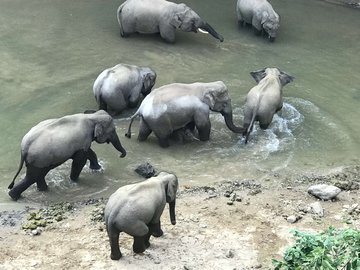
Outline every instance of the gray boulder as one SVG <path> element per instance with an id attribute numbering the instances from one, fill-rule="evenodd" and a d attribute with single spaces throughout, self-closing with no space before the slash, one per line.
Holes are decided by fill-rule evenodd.
<path id="1" fill-rule="evenodd" d="M 330 200 L 336 197 L 341 191 L 341 189 L 337 187 L 332 185 L 321 184 L 317 185 L 314 185 L 310 187 L 309 186 L 308 193 L 322 200 Z"/>
<path id="2" fill-rule="evenodd" d="M 324 211 L 322 205 L 321 206 L 320 202 L 316 202 L 311 204 L 310 205 L 307 210 L 308 213 L 316 215 L 320 217 L 323 217 L 324 215 Z"/>

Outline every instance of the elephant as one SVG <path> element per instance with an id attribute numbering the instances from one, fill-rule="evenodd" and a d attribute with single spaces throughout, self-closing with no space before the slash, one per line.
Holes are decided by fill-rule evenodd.
<path id="1" fill-rule="evenodd" d="M 137 106 L 141 95 L 145 96 L 150 93 L 151 90 L 155 83 L 156 77 L 156 73 L 151 68 L 125 64 L 119 64 L 115 66 L 102 71 L 95 81 L 93 87 L 93 93 L 98 104 L 98 108 L 106 111 L 108 107 L 114 111 L 117 115 L 127 108 L 133 108 Z"/>
<path id="2" fill-rule="evenodd" d="M 208 141 L 210 136 L 211 125 L 209 117 L 210 111 L 219 112 L 223 115 L 227 126 L 230 130 L 236 133 L 242 133 L 246 131 L 242 126 L 235 126 L 233 122 L 231 100 L 226 85 L 221 81 L 205 83 L 198 82 L 190 84 L 175 83 L 155 89 L 144 99 L 136 113 L 131 118 L 128 131 L 124 136 L 131 137 L 131 126 L 133 121 L 137 116 L 141 116 L 138 140 L 145 141 L 152 131 L 155 133 L 161 147 L 169 147 L 169 136 L 185 127 L 192 130 L 196 127 L 199 133 L 199 139 L 202 141 Z"/>
<path id="3" fill-rule="evenodd" d="M 249 91 L 246 97 L 246 100 L 244 112 L 244 127 L 246 130 L 243 134 L 245 137 L 245 144 L 247 143 L 249 135 L 252 130 L 255 121 L 259 121 L 261 129 L 267 129 L 272 121 L 274 114 L 281 110 L 283 105 L 282 94 L 282 88 L 287 84 L 293 81 L 295 78 L 285 72 L 280 71 L 278 68 L 264 68 L 264 69 L 250 73 L 258 84 Z"/>
<path id="4" fill-rule="evenodd" d="M 252 25 L 255 35 L 260 35 L 264 31 L 269 35 L 269 41 L 274 42 L 276 36 L 277 30 L 280 25 L 280 17 L 275 11 L 270 3 L 266 0 L 237 0 L 237 15 L 239 24 L 242 25 L 247 23 Z"/>
<path id="5" fill-rule="evenodd" d="M 143 253 L 150 245 L 149 239 L 151 235 L 158 237 L 163 235 L 160 223 L 160 218 L 167 202 L 169 205 L 170 218 L 172 225 L 176 225 L 175 212 L 175 204 L 176 194 L 178 187 L 178 178 L 173 174 L 162 172 L 158 176 L 150 178 L 140 183 L 123 186 L 111 195 L 105 207 L 104 215 L 106 226 L 111 248 L 111 259 L 116 260 L 120 259 L 122 256 L 119 245 L 119 236 L 120 232 L 124 232 L 134 237 L 133 250 L 136 253 Z"/>
<path id="6" fill-rule="evenodd" d="M 161 37 L 168 43 L 175 43 L 175 30 L 178 28 L 186 32 L 193 32 L 197 33 L 197 30 L 206 31 L 222 42 L 225 39 L 220 35 L 196 13 L 189 7 L 184 4 L 178 4 L 163 0 L 128 0 L 118 7 L 117 17 L 120 27 L 120 34 L 122 37 L 126 37 L 135 32 L 146 34 L 160 33 Z"/>
<path id="7" fill-rule="evenodd" d="M 32 128 L 23 138 L 21 144 L 21 159 L 19 168 L 13 180 L 9 186 L 9 196 L 16 201 L 26 189 L 35 182 L 39 191 L 47 190 L 48 187 L 45 181 L 45 177 L 48 172 L 63 163 L 69 159 L 73 159 L 71 170 L 70 179 L 76 181 L 88 159 L 92 170 L 97 170 L 101 169 L 94 151 L 90 148 L 93 140 L 100 144 L 105 143 L 111 143 L 121 153 L 121 157 L 126 157 L 126 151 L 122 146 L 116 132 L 114 123 L 112 118 L 106 111 L 100 110 L 96 112 L 68 115 L 60 118 L 44 120 Z M 14 186 L 15 180 L 23 166 L 25 161 L 27 169 L 25 178 Z"/>

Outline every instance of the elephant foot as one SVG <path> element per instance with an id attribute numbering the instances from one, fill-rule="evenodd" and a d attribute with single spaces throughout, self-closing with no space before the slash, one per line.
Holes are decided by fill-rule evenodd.
<path id="1" fill-rule="evenodd" d="M 41 187 L 37 186 L 37 190 L 40 191 L 47 191 L 48 190 L 48 186 L 47 185 L 45 186 L 39 186 Z"/>
<path id="2" fill-rule="evenodd" d="M 20 194 L 15 194 L 17 193 L 13 192 L 13 190 L 10 190 L 8 193 L 11 198 L 15 201 L 16 201 L 20 198 Z"/>
<path id="3" fill-rule="evenodd" d="M 153 231 L 151 235 L 155 237 L 161 237 L 163 235 L 163 231 L 161 229 L 157 231 Z"/>
<path id="4" fill-rule="evenodd" d="M 145 244 L 141 246 L 135 246 L 134 244 L 133 249 L 133 251 L 138 254 L 141 253 L 142 253 L 146 250 L 147 246 L 146 248 Z"/>
<path id="5" fill-rule="evenodd" d="M 122 256 L 121 252 L 114 254 L 112 253 L 110 257 L 111 257 L 112 260 L 119 260 Z"/>
<path id="6" fill-rule="evenodd" d="M 149 248 L 151 244 L 150 243 L 149 241 L 145 241 L 145 244 L 146 248 Z"/>
<path id="7" fill-rule="evenodd" d="M 100 172 L 102 170 L 102 166 L 100 165 L 92 165 L 94 166 L 90 165 L 90 169 L 91 171 Z"/>

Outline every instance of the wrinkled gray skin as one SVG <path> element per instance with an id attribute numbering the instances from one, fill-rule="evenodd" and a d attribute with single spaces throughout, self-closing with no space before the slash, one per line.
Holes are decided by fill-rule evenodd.
<path id="1" fill-rule="evenodd" d="M 93 87 L 93 93 L 98 104 L 98 108 L 106 111 L 108 108 L 112 110 L 117 114 L 121 113 L 125 108 L 132 108 L 137 106 L 141 95 L 145 96 L 150 93 L 151 90 L 155 83 L 156 77 L 156 73 L 148 67 L 140 67 L 133 65 L 123 64 L 119 64 L 115 66 L 102 71 L 95 81 Z"/>
<path id="2" fill-rule="evenodd" d="M 237 5 L 237 15 L 239 24 L 242 25 L 245 23 L 251 24 L 253 27 L 255 35 L 260 35 L 263 30 L 268 34 L 269 41 L 273 42 L 275 39 L 277 30 L 280 25 L 280 18 L 278 14 L 274 10 L 271 4 L 266 0 L 238 0 Z"/>
<path id="3" fill-rule="evenodd" d="M 149 239 L 151 235 L 158 237 L 163 235 L 160 224 L 160 218 L 167 202 L 169 204 L 170 220 L 173 225 L 176 225 L 175 212 L 175 204 L 176 194 L 178 187 L 178 181 L 176 176 L 162 171 L 157 177 L 153 177 L 137 184 L 127 185 L 120 188 L 113 194 L 110 197 L 105 209 L 104 214 L 106 226 L 110 242 L 111 250 L 111 259 L 116 260 L 120 259 L 122 256 L 119 245 L 119 236 L 120 232 L 124 232 L 134 237 L 133 250 L 136 253 L 140 253 L 150 246 Z"/>
<path id="4" fill-rule="evenodd" d="M 175 43 L 175 30 L 179 29 L 186 32 L 193 32 L 197 33 L 198 28 L 203 29 L 222 42 L 224 40 L 222 36 L 217 33 L 212 27 L 203 20 L 189 7 L 184 4 L 178 4 L 162 0 L 127 0 L 117 9 L 117 16 L 120 27 L 120 33 L 122 37 L 128 36 L 132 33 L 139 32 L 137 33 L 148 34 L 160 33 L 161 37 L 168 43 Z"/>
<path id="5" fill-rule="evenodd" d="M 196 127 L 199 133 L 199 139 L 202 141 L 208 141 L 210 136 L 211 125 L 209 117 L 210 111 L 219 112 L 224 116 L 225 122 L 229 129 L 236 133 L 242 133 L 246 130 L 242 126 L 238 127 L 233 124 L 231 100 L 226 86 L 222 81 L 204 83 L 196 82 L 198 83 L 186 84 L 176 83 L 163 86 L 152 91 L 143 101 L 138 110 L 131 118 L 128 131 L 126 135 L 129 139 L 131 136 L 131 126 L 134 119 L 140 115 L 140 124 L 138 140 L 145 141 L 153 130 L 158 139 L 160 147 L 169 147 L 169 136 L 180 129 L 186 127 L 192 130 Z"/>
<path id="6" fill-rule="evenodd" d="M 19 168 L 12 182 L 9 186 L 9 193 L 10 197 L 16 200 L 20 197 L 21 193 L 27 189 L 32 184 L 36 183 L 38 190 L 42 191 L 48 189 L 45 179 L 46 174 L 52 169 L 60 165 L 69 159 L 73 159 L 70 178 L 71 180 L 76 181 L 88 159 L 90 162 L 90 168 L 96 170 L 101 169 L 94 151 L 90 148 L 93 141 L 100 143 L 110 143 L 123 154 L 119 157 L 125 157 L 126 153 L 120 142 L 116 132 L 112 117 L 106 112 L 101 110 L 94 113 L 67 115 L 61 118 L 44 120 L 32 128 L 23 138 L 21 144 L 21 160 Z M 25 178 L 14 186 L 15 180 L 22 168 L 24 161 L 27 167 Z"/>
<path id="7" fill-rule="evenodd" d="M 244 133 L 245 139 L 245 143 L 247 143 L 249 135 L 252 130 L 255 121 L 259 121 L 260 128 L 267 129 L 271 123 L 275 113 L 281 110 L 283 105 L 282 94 L 282 87 L 294 80 L 294 77 L 276 68 L 264 68 L 264 69 L 250 73 L 258 84 L 249 91 L 246 98 L 244 117 L 244 126 L 247 130 Z"/>

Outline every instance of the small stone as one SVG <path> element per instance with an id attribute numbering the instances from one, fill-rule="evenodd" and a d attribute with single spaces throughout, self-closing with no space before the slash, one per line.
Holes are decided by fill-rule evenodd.
<path id="1" fill-rule="evenodd" d="M 154 264 L 160 264 L 162 262 L 158 259 L 157 258 L 154 262 Z"/>
<path id="2" fill-rule="evenodd" d="M 23 224 L 22 227 L 24 229 L 29 229 L 30 225 L 28 224 Z"/>
<path id="3" fill-rule="evenodd" d="M 40 233 L 41 232 L 36 229 L 35 229 L 31 231 L 32 235 L 39 235 Z"/>
<path id="4" fill-rule="evenodd" d="M 45 227 L 47 224 L 47 220 L 44 219 L 39 221 L 39 225 L 42 227 Z"/>
<path id="5" fill-rule="evenodd" d="M 297 220 L 296 216 L 292 216 L 294 215 L 290 216 L 287 218 L 287 222 L 291 223 L 295 223 Z"/>
<path id="6" fill-rule="evenodd" d="M 242 200 L 242 198 L 238 196 L 237 195 L 236 200 L 237 202 L 241 202 Z"/>
<path id="7" fill-rule="evenodd" d="M 320 203 L 321 202 L 317 202 L 310 204 L 310 205 L 307 210 L 308 213 L 314 214 L 320 217 L 323 217 L 324 216 L 324 212 L 323 208 Z"/>
<path id="8" fill-rule="evenodd" d="M 233 201 L 228 201 L 227 204 L 229 205 L 233 205 Z"/>
<path id="9" fill-rule="evenodd" d="M 206 228 L 207 226 L 203 224 L 199 224 L 199 227 L 202 228 Z"/>
<path id="10" fill-rule="evenodd" d="M 37 214 L 39 215 L 37 215 L 33 218 L 36 220 L 40 220 L 41 219 L 41 215 Z"/>
<path id="11" fill-rule="evenodd" d="M 37 225 L 32 223 L 32 224 L 29 225 L 29 229 L 32 229 L 33 230 L 37 228 Z"/>
<path id="12" fill-rule="evenodd" d="M 57 215 L 55 218 L 56 221 L 61 221 L 63 219 L 61 215 Z"/>
<path id="13" fill-rule="evenodd" d="M 36 216 L 36 212 L 32 212 L 31 211 L 30 216 L 35 217 Z"/>
<path id="14" fill-rule="evenodd" d="M 231 250 L 230 249 L 226 255 L 227 258 L 233 258 L 234 256 L 234 252 Z"/>
<path id="15" fill-rule="evenodd" d="M 254 269 L 258 269 L 262 268 L 262 264 L 258 264 L 253 266 Z"/>

